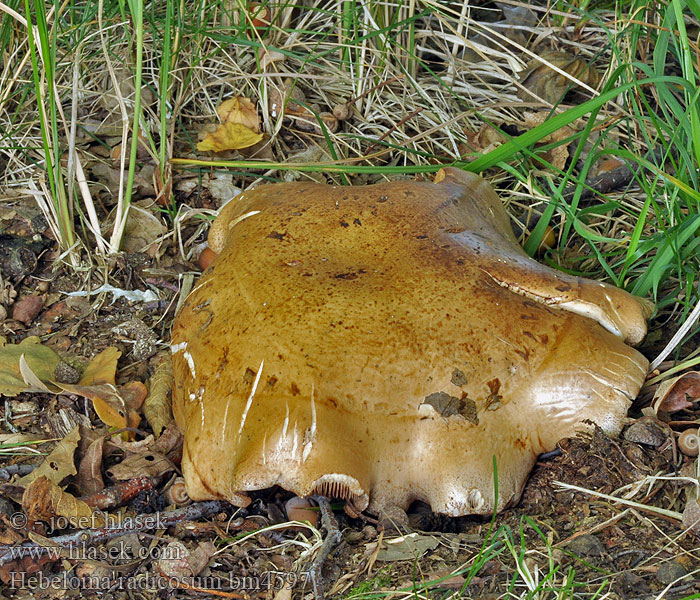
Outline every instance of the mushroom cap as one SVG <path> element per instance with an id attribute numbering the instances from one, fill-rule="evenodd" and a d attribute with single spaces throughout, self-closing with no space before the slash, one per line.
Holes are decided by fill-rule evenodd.
<path id="1" fill-rule="evenodd" d="M 645 334 L 649 304 L 615 287 L 559 273 L 530 259 L 515 241 L 506 213 L 492 188 L 478 175 L 446 168 L 431 182 L 402 181 L 359 187 L 340 187 L 306 183 L 264 185 L 241 195 L 223 209 L 210 231 L 210 246 L 219 255 L 188 298 L 174 323 L 172 337 L 175 383 L 173 406 L 177 423 L 184 433 L 183 472 L 192 499 L 223 498 L 243 506 L 249 501 L 246 492 L 278 485 L 301 496 L 317 493 L 348 499 L 357 509 L 375 512 L 421 499 L 447 515 L 486 514 L 516 501 L 538 454 L 552 449 L 560 439 L 573 435 L 586 419 L 615 434 L 647 373 L 648 360 L 624 342 L 639 343 Z M 494 497 L 494 473 L 498 476 L 498 499 Z"/>

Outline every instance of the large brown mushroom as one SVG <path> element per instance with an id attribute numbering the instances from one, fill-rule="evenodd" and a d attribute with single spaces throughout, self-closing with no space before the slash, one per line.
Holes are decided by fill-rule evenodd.
<path id="1" fill-rule="evenodd" d="M 451 168 L 439 172 L 434 183 L 401 181 L 362 187 L 341 187 L 304 183 L 263 185 L 229 202 L 210 231 L 209 244 L 218 256 L 177 315 L 172 337 L 175 379 L 174 412 L 185 437 L 183 471 L 192 499 L 223 498 L 241 506 L 250 501 L 246 492 L 278 485 L 301 496 L 319 493 L 348 500 L 358 509 L 406 508 L 416 498 L 449 515 L 492 512 L 494 505 L 494 459 L 497 466 L 499 510 L 517 500 L 538 454 L 552 449 L 560 439 L 573 435 L 586 419 L 615 434 L 646 375 L 648 360 L 625 343 L 637 344 L 645 335 L 649 304 L 615 287 L 559 273 L 530 259 L 515 241 L 506 213 L 492 188 L 481 177 Z"/>

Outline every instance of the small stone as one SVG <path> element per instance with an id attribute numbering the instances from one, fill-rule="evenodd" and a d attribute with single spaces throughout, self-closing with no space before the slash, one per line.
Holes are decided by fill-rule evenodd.
<path id="1" fill-rule="evenodd" d="M 362 530 L 363 538 L 367 541 L 374 540 L 377 536 L 377 532 L 376 528 L 370 525 L 366 525 Z"/>
<path id="2" fill-rule="evenodd" d="M 623 598 L 641 596 L 650 592 L 650 588 L 647 582 L 640 576 L 630 571 L 624 571 L 615 582 L 615 586 Z"/>
<path id="3" fill-rule="evenodd" d="M 391 507 L 381 511 L 378 521 L 387 533 L 402 533 L 409 529 L 409 519 L 405 511 L 398 507 Z"/>
<path id="4" fill-rule="evenodd" d="M 345 541 L 350 544 L 355 543 L 362 541 L 363 537 L 362 531 L 351 530 L 345 534 Z"/>
<path id="5" fill-rule="evenodd" d="M 656 573 L 656 578 L 659 583 L 665 586 L 677 583 L 688 574 L 686 569 L 682 565 L 675 561 L 670 561 L 660 565 Z"/>
<path id="6" fill-rule="evenodd" d="M 579 556 L 584 557 L 599 557 L 605 555 L 606 551 L 604 545 L 598 538 L 591 534 L 586 534 L 578 536 L 567 545 L 567 549 Z"/>

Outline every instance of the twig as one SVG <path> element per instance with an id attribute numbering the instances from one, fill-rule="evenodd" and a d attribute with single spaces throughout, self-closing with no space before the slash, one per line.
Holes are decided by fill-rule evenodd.
<path id="1" fill-rule="evenodd" d="M 169 512 L 140 515 L 130 518 L 121 516 L 121 522 L 125 522 L 129 519 L 127 526 L 119 527 L 105 527 L 79 530 L 72 533 L 54 537 L 48 539 L 53 545 L 49 547 L 33 542 L 28 542 L 15 546 L 0 543 L 0 566 L 21 558 L 26 555 L 36 559 L 42 554 L 55 554 L 58 559 L 59 549 L 71 549 L 99 543 L 130 533 L 136 533 L 156 529 L 163 529 L 184 521 L 193 521 L 227 511 L 232 507 L 229 503 L 220 501 L 207 501 L 193 504 L 189 506 Z"/>
<path id="2" fill-rule="evenodd" d="M 143 476 L 124 481 L 104 489 L 99 492 L 80 498 L 94 509 L 105 509 L 120 506 L 128 502 L 141 492 L 151 490 L 155 487 L 151 478 L 147 476 Z"/>
<path id="3" fill-rule="evenodd" d="M 10 465 L 0 468 L 0 480 L 9 481 L 13 475 L 18 474 L 22 476 L 32 472 L 36 467 L 38 465 L 20 465 L 16 464 L 14 465 Z"/>
<path id="4" fill-rule="evenodd" d="M 580 200 L 588 199 L 593 197 L 598 193 L 604 194 L 616 190 L 620 189 L 631 182 L 636 174 L 645 169 L 642 165 L 637 165 L 634 170 L 626 164 L 614 169 L 586 179 L 585 183 L 580 195 Z M 563 193 L 564 199 L 568 201 L 572 199 L 579 185 L 578 182 L 567 186 Z M 650 160 L 660 161 L 663 157 L 664 149 L 658 149 L 647 155 Z"/>
<path id="5" fill-rule="evenodd" d="M 315 600 L 323 600 L 324 596 L 323 583 L 321 571 L 324 564 L 329 554 L 341 540 L 342 536 L 332 512 L 328 499 L 323 496 L 312 496 L 313 500 L 317 502 L 319 506 L 321 514 L 321 522 L 323 527 L 326 531 L 326 536 L 309 570 L 309 577 L 311 581 Z"/>
<path id="6" fill-rule="evenodd" d="M 402 119 L 388 130 L 368 147 L 365 151 L 365 158 L 371 158 L 367 155 L 371 154 L 372 150 L 392 133 L 395 131 L 405 123 L 416 116 L 423 111 L 423 108 L 418 108 Z"/>

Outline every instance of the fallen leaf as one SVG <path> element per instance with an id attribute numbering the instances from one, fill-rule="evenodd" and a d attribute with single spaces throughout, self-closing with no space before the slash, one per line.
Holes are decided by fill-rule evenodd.
<path id="1" fill-rule="evenodd" d="M 260 133 L 259 119 L 256 107 L 254 102 L 248 98 L 242 97 L 235 97 L 225 101 L 217 108 L 217 112 L 222 123 L 237 123 L 242 125 L 256 133 Z"/>
<path id="2" fill-rule="evenodd" d="M 13 305 L 12 318 L 25 324 L 26 325 L 30 324 L 40 312 L 44 304 L 44 300 L 41 296 L 35 295 L 30 295 L 22 298 Z"/>
<path id="3" fill-rule="evenodd" d="M 23 379 L 27 387 L 26 387 L 25 391 L 30 392 L 42 392 L 51 393 L 54 391 L 34 373 L 28 363 L 24 354 L 20 356 L 19 363 L 19 369 Z"/>
<path id="4" fill-rule="evenodd" d="M 176 464 L 180 464 L 182 451 L 183 437 L 174 419 L 171 420 L 153 445 L 153 449 L 165 455 Z"/>
<path id="5" fill-rule="evenodd" d="M 690 498 L 687 503 L 682 516 L 682 525 L 684 530 L 691 531 L 696 535 L 700 535 L 700 504 L 698 498 Z"/>
<path id="6" fill-rule="evenodd" d="M 377 555 L 377 560 L 382 561 L 389 562 L 405 560 L 414 560 L 421 557 L 424 553 L 435 548 L 439 545 L 439 540 L 433 536 L 412 533 L 407 535 L 385 541 L 386 546 L 380 549 Z"/>
<path id="7" fill-rule="evenodd" d="M 475 131 L 465 128 L 463 132 L 466 138 L 466 142 L 460 145 L 459 149 L 460 155 L 464 155 L 465 160 L 474 160 L 481 154 L 487 153 L 505 142 L 507 138 L 495 128 L 487 124 L 483 124 L 479 130 Z"/>
<path id="8" fill-rule="evenodd" d="M 84 371 L 77 385 L 88 386 L 104 384 L 115 384 L 115 378 L 118 359 L 120 358 L 121 353 L 116 347 L 108 347 L 93 358 Z"/>
<path id="9" fill-rule="evenodd" d="M 273 600 L 291 600 L 292 596 L 293 586 L 293 582 L 285 580 L 283 584 L 280 588 L 275 594 Z"/>
<path id="10" fill-rule="evenodd" d="M 63 391 L 82 396 L 91 400 L 96 413 L 102 422 L 116 429 L 139 426 L 140 417 L 137 410 L 130 408 L 133 401 L 133 391 L 128 384 L 119 388 L 111 384 L 106 384 L 87 386 L 64 384 L 58 384 Z M 138 386 L 144 386 L 139 382 L 135 382 Z"/>
<path id="11" fill-rule="evenodd" d="M 541 53 L 539 59 L 533 59 L 519 75 L 519 79 L 522 86 L 518 91 L 518 97 L 530 101 L 534 95 L 552 104 L 559 102 L 569 89 L 579 87 L 573 81 L 551 68 L 549 64 L 567 73 L 590 87 L 594 88 L 599 84 L 601 77 L 600 73 L 581 56 L 573 56 L 567 52 L 557 51 L 546 51 Z"/>
<path id="12" fill-rule="evenodd" d="M 172 415 L 170 394 L 173 383 L 173 373 L 171 356 L 169 352 L 160 358 L 161 359 L 150 381 L 150 390 L 143 404 L 143 414 L 150 425 L 157 438 L 172 419 Z"/>
<path id="13" fill-rule="evenodd" d="M 652 402 L 652 407 L 656 415 L 660 412 L 673 413 L 691 407 L 700 397 L 700 372 L 691 371 L 661 383 L 658 387 L 654 395 Z"/>
<path id="14" fill-rule="evenodd" d="M 148 394 L 148 388 L 140 381 L 127 382 L 125 385 L 119 387 L 119 391 L 123 398 L 130 413 L 139 413 L 139 412 Z M 138 426 L 138 421 L 135 425 L 131 426 Z"/>
<path id="15" fill-rule="evenodd" d="M 538 150 L 537 154 L 550 163 L 556 168 L 560 169 L 564 168 L 569 157 L 569 150 L 568 145 L 565 141 L 573 136 L 575 132 L 570 126 L 565 126 L 558 129 L 552 133 L 539 140 L 537 146 L 541 146 L 555 144 L 559 143 L 554 147 L 546 151 Z M 533 112 L 529 111 L 524 113 L 524 122 L 523 124 L 525 129 L 532 129 L 544 123 L 550 116 L 544 112 Z"/>
<path id="16" fill-rule="evenodd" d="M 20 359 L 24 356 L 24 362 L 33 374 L 42 382 L 50 381 L 54 377 L 55 367 L 60 361 L 60 357 L 51 349 L 41 344 L 39 338 L 35 336 L 25 338 L 20 344 L 6 344 L 0 348 L 0 394 L 7 396 L 15 396 L 22 392 L 31 391 L 24 378 L 20 369 Z"/>
<path id="17" fill-rule="evenodd" d="M 127 457 L 121 462 L 109 468 L 107 475 L 115 480 L 123 481 L 133 479 L 137 477 L 146 476 L 155 479 L 166 473 L 172 472 L 177 470 L 175 466 L 168 458 L 161 454 L 150 450 L 147 450 L 142 453 L 137 454 Z"/>
<path id="18" fill-rule="evenodd" d="M 72 393 L 85 397 L 91 400 L 96 413 L 102 422 L 117 429 L 123 428 L 127 426 L 127 408 L 123 399 L 118 393 L 116 387 L 110 384 L 105 384 L 97 386 L 82 386 L 78 385 L 62 384 L 63 390 Z"/>
<path id="19" fill-rule="evenodd" d="M 163 235 L 167 232 L 167 228 L 157 216 L 145 208 L 132 204 L 129 209 L 129 213 L 121 245 L 121 250 L 128 253 L 134 253 L 143 252 L 153 258 L 157 258 L 160 253 Z"/>
<path id="20" fill-rule="evenodd" d="M 426 580 L 431 581 L 431 586 L 442 589 L 451 589 L 453 590 L 460 589 L 464 586 L 465 580 L 464 576 L 460 574 L 455 574 L 451 571 L 441 571 L 439 572 L 431 573 L 426 576 Z"/>
<path id="21" fill-rule="evenodd" d="M 105 486 L 102 476 L 102 463 L 103 455 L 104 437 L 100 436 L 91 443 L 80 462 L 78 469 L 78 485 L 81 495 L 86 496 L 97 493 L 103 490 Z"/>
<path id="22" fill-rule="evenodd" d="M 22 575 L 25 574 L 30 575 L 39 571 L 47 564 L 55 562 L 58 558 L 55 554 L 51 554 L 33 555 L 28 552 L 19 556 L 19 558 L 6 562 L 0 566 L 0 581 L 7 585 L 13 584 L 16 585 L 18 574 Z"/>
<path id="23" fill-rule="evenodd" d="M 22 500 L 22 506 L 30 522 L 37 521 L 51 521 L 58 517 L 63 517 L 69 522 L 71 527 L 80 529 L 104 526 L 104 519 L 98 514 L 94 514 L 92 509 L 87 504 L 61 489 L 55 482 L 51 481 L 44 476 L 40 476 L 33 481 L 25 488 Z"/>
<path id="24" fill-rule="evenodd" d="M 198 575 L 207 565 L 212 556 L 216 553 L 217 550 L 213 543 L 208 541 L 200 542 L 192 551 L 183 543 L 179 541 L 172 541 L 164 548 L 158 561 L 158 566 L 160 570 L 164 575 L 178 579 L 187 578 Z"/>
<path id="25" fill-rule="evenodd" d="M 201 151 L 206 151 L 221 152 L 227 150 L 240 149 L 249 147 L 259 142 L 263 138 L 263 134 L 255 132 L 242 124 L 228 122 L 219 126 L 215 132 L 207 134 L 203 140 L 196 145 L 197 149 Z"/>
<path id="26" fill-rule="evenodd" d="M 30 473 L 19 479 L 15 485 L 22 487 L 26 487 L 37 478 L 44 476 L 51 481 L 58 484 L 68 476 L 76 474 L 77 472 L 74 462 L 74 454 L 80 439 L 80 434 L 79 427 L 76 426 L 65 436 L 39 466 Z"/>

